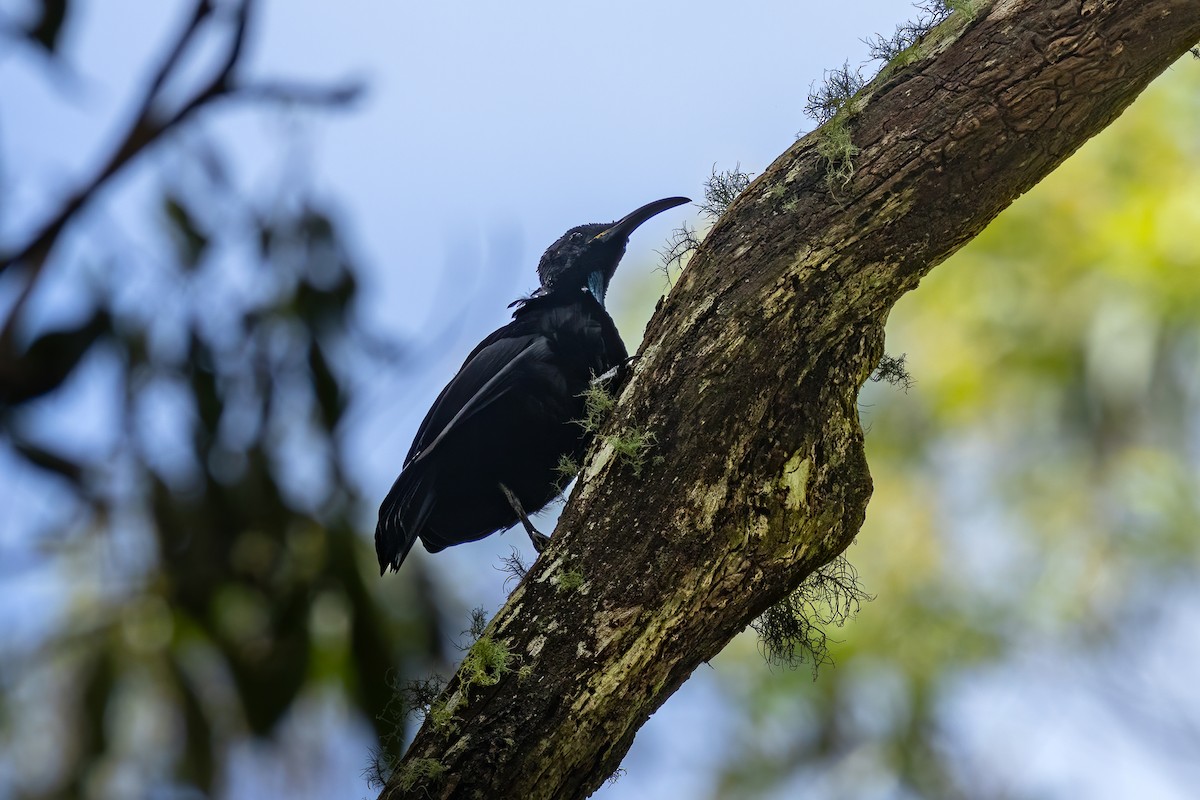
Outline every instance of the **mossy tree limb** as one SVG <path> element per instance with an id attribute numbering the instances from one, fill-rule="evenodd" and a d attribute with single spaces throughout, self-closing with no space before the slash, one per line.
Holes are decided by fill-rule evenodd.
<path id="1" fill-rule="evenodd" d="M 587 796 L 617 769 L 637 730 L 695 668 L 847 546 L 862 525 L 871 487 L 856 406 L 857 392 L 882 356 L 883 326 L 895 301 L 1130 104 L 1149 82 L 1200 40 L 1200 0 L 998 0 L 979 4 L 972 19 L 930 52 L 865 88 L 847 125 L 857 151 L 853 177 L 831 198 L 817 132 L 797 142 L 737 197 L 718 221 L 649 325 L 636 369 L 607 420 L 550 546 L 525 577 L 485 633 L 505 646 L 522 667 L 491 686 L 473 688 L 452 733 L 425 724 L 405 758 L 434 760 L 445 768 L 435 779 L 388 787 L 381 796 L 566 798 Z M 654 458 L 637 476 L 602 445 L 605 435 L 636 429 L 654 437 Z M 571 570 L 589 577 L 578 591 L 561 591 L 561 573 Z"/>

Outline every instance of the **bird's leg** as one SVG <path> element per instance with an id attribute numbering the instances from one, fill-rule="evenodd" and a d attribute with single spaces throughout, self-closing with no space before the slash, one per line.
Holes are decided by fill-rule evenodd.
<path id="1" fill-rule="evenodd" d="M 622 384 L 629 373 L 631 365 L 640 357 L 636 355 L 628 357 L 623 361 L 600 375 L 593 377 L 591 381 L 592 385 L 598 385 L 608 387 L 610 384 L 614 386 Z"/>
<path id="2" fill-rule="evenodd" d="M 540 554 L 550 542 L 549 537 L 541 533 L 533 526 L 516 495 L 504 483 L 498 485 L 506 497 L 510 505 L 517 515 L 529 537 L 536 552 Z"/>
<path id="3" fill-rule="evenodd" d="M 599 375 L 594 375 L 591 380 L 592 386 L 603 386 L 618 376 L 619 372 L 623 370 L 623 365 L 618 365 L 611 368 L 605 372 Z"/>

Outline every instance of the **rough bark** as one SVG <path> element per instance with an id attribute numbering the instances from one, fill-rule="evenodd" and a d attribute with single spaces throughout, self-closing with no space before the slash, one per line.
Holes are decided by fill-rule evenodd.
<path id="1" fill-rule="evenodd" d="M 857 393 L 882 353 L 884 325 L 892 305 L 927 272 L 980 232 L 991 219 L 1119 115 L 1150 81 L 1200 39 L 1200 0 L 997 0 L 938 31 L 912 64 L 883 72 L 833 125 L 847 125 L 855 148 L 853 178 L 831 191 L 820 129 L 789 147 L 723 214 L 648 327 L 634 375 L 624 389 L 547 549 L 489 626 L 486 640 L 509 649 L 511 672 L 471 676 L 460 670 L 381 796 L 566 798 L 587 796 L 617 769 L 637 730 L 695 668 L 852 541 L 863 521 L 872 486 L 856 406 Z M 638 475 L 604 438 L 633 431 L 654 436 L 650 457 Z"/>

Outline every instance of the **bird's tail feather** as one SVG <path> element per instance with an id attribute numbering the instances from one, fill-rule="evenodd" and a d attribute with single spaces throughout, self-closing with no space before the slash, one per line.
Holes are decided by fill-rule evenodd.
<path id="1" fill-rule="evenodd" d="M 430 476 L 426 469 L 409 469 L 402 472 L 380 506 L 375 538 L 376 551 L 381 573 L 384 574 L 389 566 L 394 570 L 398 570 L 418 537 L 432 510 L 434 498 Z"/>

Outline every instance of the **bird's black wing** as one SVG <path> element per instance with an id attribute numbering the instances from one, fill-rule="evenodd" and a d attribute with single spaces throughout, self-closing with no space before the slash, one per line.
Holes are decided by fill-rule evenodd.
<path id="1" fill-rule="evenodd" d="M 550 353 L 547 339 L 536 334 L 509 338 L 500 338 L 481 348 L 469 359 L 437 398 L 419 429 L 405 461 L 406 468 L 432 453 L 440 442 L 457 427 L 508 393 L 515 384 L 515 378 L 522 364 L 546 358 Z"/>
<path id="2" fill-rule="evenodd" d="M 550 352 L 547 338 L 526 330 L 528 326 L 510 325 L 492 335 L 480 345 L 438 397 L 422 424 L 406 459 L 404 468 L 381 505 L 375 539 L 381 571 L 389 565 L 397 569 L 421 533 L 436 500 L 436 466 L 431 473 L 428 459 L 437 451 L 439 444 L 459 426 L 507 394 L 517 383 L 521 366 L 535 360 L 546 358 Z"/>
<path id="3" fill-rule="evenodd" d="M 504 382 L 494 383 L 487 394 L 475 399 L 487 383 L 531 346 L 537 345 L 538 350 L 524 355 L 544 357 L 549 353 L 536 320 L 526 315 L 527 311 L 542 307 L 538 298 L 523 298 L 517 302 L 522 304 L 514 314 L 514 321 L 490 334 L 477 345 L 466 358 L 460 369 L 438 396 L 418 429 L 404 463 L 406 467 L 422 453 L 428 450 L 434 441 L 447 432 L 452 422 L 457 425 L 463 419 L 456 416 L 475 400 L 479 405 L 471 407 L 472 414 L 494 400 L 510 386 Z"/>

